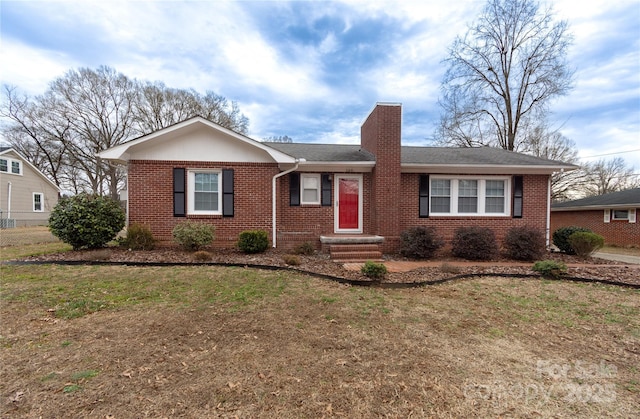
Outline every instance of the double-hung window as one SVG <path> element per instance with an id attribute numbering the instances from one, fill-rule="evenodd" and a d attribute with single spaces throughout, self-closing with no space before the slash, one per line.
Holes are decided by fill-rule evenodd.
<path id="1" fill-rule="evenodd" d="M 196 215 L 200 214 L 205 215 L 215 215 L 222 214 L 221 207 L 221 172 L 218 170 L 196 170 L 188 171 L 188 189 L 189 193 L 188 200 L 188 213 Z"/>
<path id="2" fill-rule="evenodd" d="M 33 211 L 36 212 L 42 212 L 44 211 L 43 200 L 43 194 L 41 193 L 33 193 Z"/>
<path id="3" fill-rule="evenodd" d="M 468 216 L 472 215 L 481 216 L 495 215 L 500 216 L 508 216 L 510 208 L 507 204 L 507 199 L 509 192 L 509 177 L 490 177 L 484 178 L 463 176 L 459 177 L 430 176 L 430 215 Z"/>
<path id="4" fill-rule="evenodd" d="M 301 174 L 300 178 L 301 188 L 301 204 L 306 205 L 320 205 L 320 174 Z"/>
<path id="5" fill-rule="evenodd" d="M 0 172 L 9 173 L 19 175 L 22 173 L 21 166 L 22 166 L 20 161 L 11 159 L 4 158 L 0 158 Z"/>

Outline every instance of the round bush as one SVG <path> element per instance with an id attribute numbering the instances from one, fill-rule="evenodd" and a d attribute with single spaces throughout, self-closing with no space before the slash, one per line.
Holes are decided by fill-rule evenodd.
<path id="1" fill-rule="evenodd" d="M 540 259 L 546 253 L 546 241 L 544 233 L 540 230 L 527 226 L 511 228 L 506 235 L 503 243 L 506 255 L 511 259 L 527 261 L 532 261 Z"/>
<path id="2" fill-rule="evenodd" d="M 590 229 L 577 226 L 568 226 L 557 229 L 552 236 L 552 240 L 555 246 L 559 248 L 563 252 L 572 255 L 576 253 L 572 247 L 569 241 L 569 237 L 573 234 L 577 232 L 592 232 Z"/>
<path id="3" fill-rule="evenodd" d="M 470 260 L 489 260 L 495 257 L 498 253 L 498 247 L 494 232 L 491 229 L 477 226 L 463 227 L 456 230 L 452 243 L 452 255 Z"/>
<path id="4" fill-rule="evenodd" d="M 49 220 L 49 228 L 52 234 L 64 242 L 72 246 L 75 250 L 84 248 L 93 249 L 103 247 L 110 241 L 114 239 L 124 226 L 125 222 L 125 214 L 119 203 L 109 197 L 85 194 L 81 194 L 61 199 L 52 211 Z"/>
<path id="5" fill-rule="evenodd" d="M 437 236 L 436 231 L 433 227 L 416 226 L 403 231 L 400 236 L 400 253 L 404 256 L 417 259 L 427 259 L 432 257 L 436 251 L 442 247 L 444 242 L 441 238 Z"/>
<path id="6" fill-rule="evenodd" d="M 385 265 L 381 263 L 377 263 L 372 261 L 366 261 L 361 268 L 361 273 L 370 278 L 375 279 L 380 279 L 384 277 L 387 273 L 387 269 Z"/>
<path id="7" fill-rule="evenodd" d="M 174 239 L 183 249 L 190 251 L 196 251 L 203 247 L 213 243 L 215 228 L 210 225 L 202 223 L 189 221 L 188 220 L 180 223 L 175 226 L 172 233 Z"/>
<path id="8" fill-rule="evenodd" d="M 240 233 L 238 243 L 238 247 L 245 253 L 251 254 L 256 253 L 260 253 L 265 252 L 269 245 L 268 236 L 267 231 L 261 230 L 248 230 Z"/>
<path id="9" fill-rule="evenodd" d="M 121 246 L 133 250 L 153 250 L 155 247 L 155 240 L 148 226 L 137 223 L 132 223 L 127 229 L 125 238 L 121 240 Z"/>
<path id="10" fill-rule="evenodd" d="M 600 249 L 604 246 L 604 237 L 595 233 L 589 232 L 576 232 L 569 236 L 568 240 L 573 250 L 579 257 L 586 258 L 596 251 Z"/>

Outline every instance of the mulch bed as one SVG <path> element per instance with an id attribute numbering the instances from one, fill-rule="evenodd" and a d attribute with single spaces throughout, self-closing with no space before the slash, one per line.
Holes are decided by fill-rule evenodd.
<path id="1" fill-rule="evenodd" d="M 163 246 L 150 251 L 136 251 L 114 247 L 96 250 L 86 250 L 44 255 L 25 259 L 24 262 L 49 262 L 147 264 L 194 264 L 201 263 L 278 268 L 286 268 L 328 277 L 359 285 L 400 286 L 426 285 L 454 279 L 477 276 L 539 276 L 531 268 L 534 264 L 504 259 L 493 261 L 502 263 L 490 264 L 484 263 L 472 264 L 468 261 L 446 257 L 431 261 L 430 266 L 422 267 L 407 272 L 387 274 L 382 281 L 374 282 L 358 271 L 345 269 L 343 265 L 332 261 L 324 254 L 316 254 L 311 256 L 297 255 L 300 263 L 294 266 L 286 264 L 283 257 L 287 254 L 281 251 L 272 249 L 260 254 L 248 255 L 233 249 L 208 249 L 209 257 L 205 260 L 198 260 L 195 254 L 184 251 L 174 246 Z M 640 265 L 632 266 L 597 258 L 582 259 L 574 256 L 551 252 L 545 258 L 563 262 L 569 266 L 568 279 L 581 280 L 591 280 L 608 283 L 616 283 L 640 287 Z M 388 260 L 405 260 L 400 256 L 394 255 Z"/>

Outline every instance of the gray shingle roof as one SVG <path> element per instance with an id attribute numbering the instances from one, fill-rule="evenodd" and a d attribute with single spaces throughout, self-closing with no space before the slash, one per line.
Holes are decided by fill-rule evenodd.
<path id="1" fill-rule="evenodd" d="M 303 158 L 308 161 L 319 162 L 366 162 L 375 161 L 375 157 L 368 151 L 361 149 L 360 145 L 328 144 L 298 143 L 288 143 L 264 142 L 264 144 L 277 150 L 297 158 Z"/>
<path id="2" fill-rule="evenodd" d="M 631 206 L 640 206 L 640 188 L 635 188 L 622 191 L 575 200 L 552 204 L 552 209 L 570 208 L 589 207 L 601 207 L 626 205 Z"/>
<path id="3" fill-rule="evenodd" d="M 537 166 L 564 165 L 568 164 L 546 159 L 492 147 L 478 147 L 464 148 L 442 147 L 416 147 L 402 146 L 402 163 L 407 164 L 422 164 L 433 165 L 444 164 L 467 165 L 504 165 L 508 166 L 515 165 Z"/>
<path id="4" fill-rule="evenodd" d="M 401 164 L 409 164 L 440 165 L 444 164 L 459 165 L 535 166 L 554 166 L 561 165 L 568 166 L 564 163 L 491 147 L 461 148 L 435 147 L 422 147 L 402 146 L 401 151 Z M 264 144 L 297 158 L 303 158 L 308 161 L 323 162 L 370 162 L 375 161 L 375 156 L 358 145 L 301 143 L 287 143 L 265 142 Z"/>

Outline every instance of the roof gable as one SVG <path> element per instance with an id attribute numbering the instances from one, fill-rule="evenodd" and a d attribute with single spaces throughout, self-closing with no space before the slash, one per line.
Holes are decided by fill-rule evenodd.
<path id="1" fill-rule="evenodd" d="M 98 155 L 102 158 L 123 163 L 133 159 L 144 160 L 169 160 L 200 161 L 204 160 L 242 162 L 264 162 L 295 163 L 295 158 L 263 144 L 250 138 L 200 117 L 195 117 L 103 151 Z"/>

